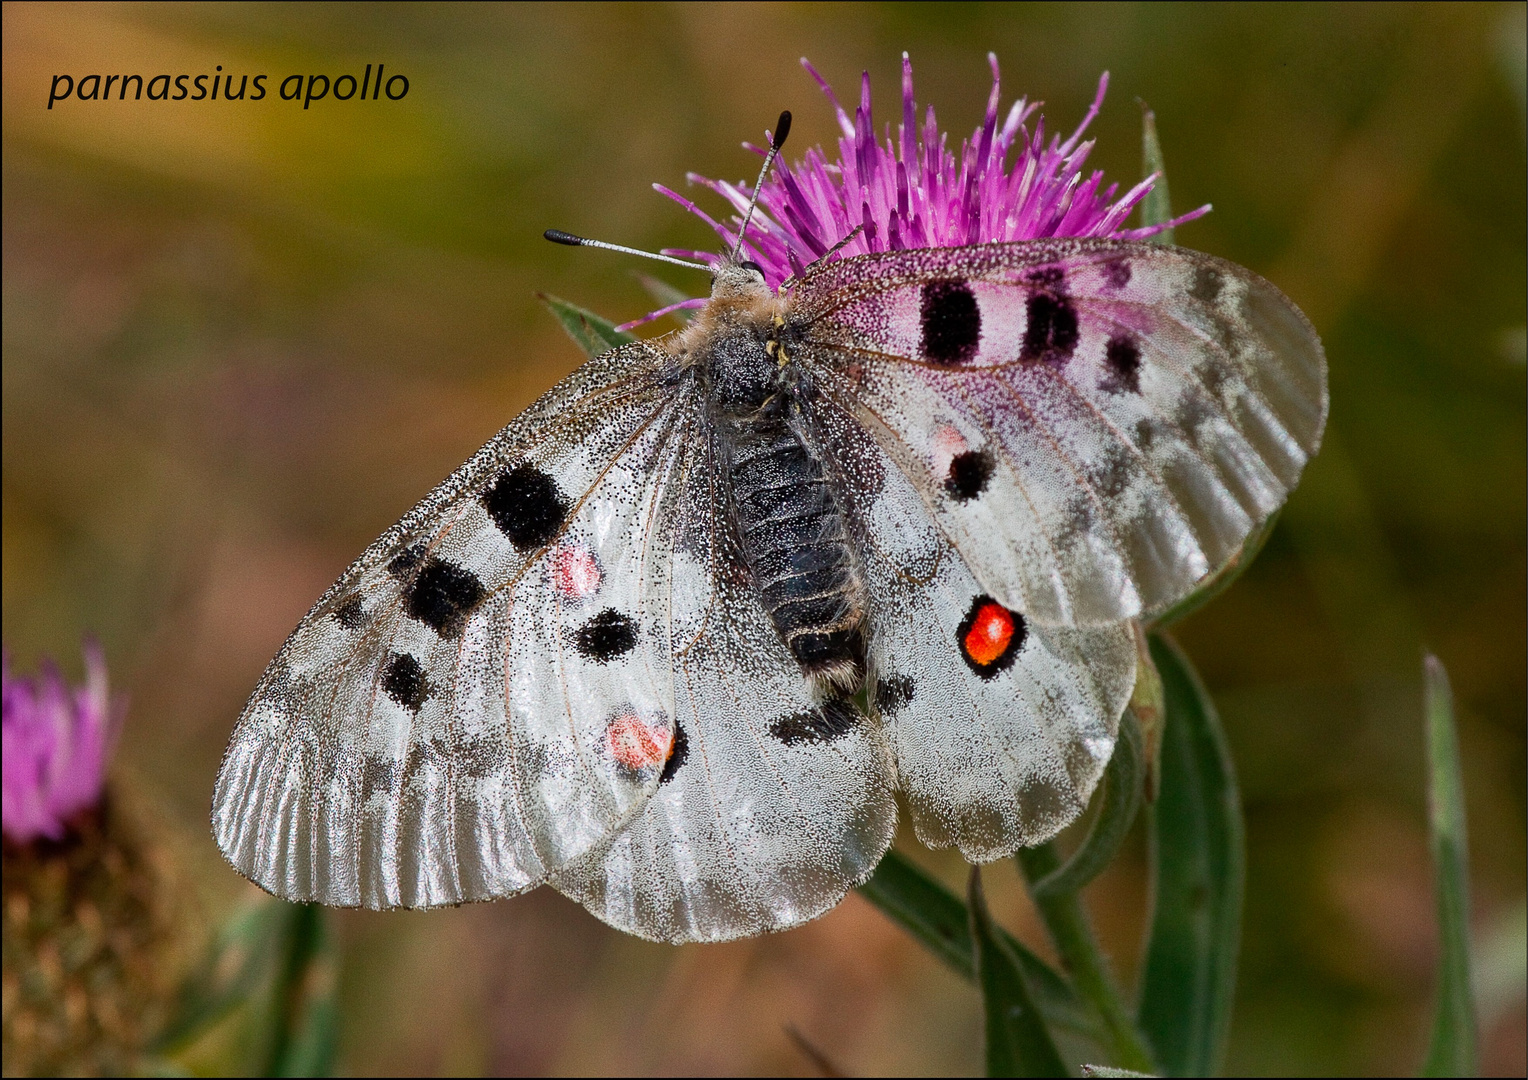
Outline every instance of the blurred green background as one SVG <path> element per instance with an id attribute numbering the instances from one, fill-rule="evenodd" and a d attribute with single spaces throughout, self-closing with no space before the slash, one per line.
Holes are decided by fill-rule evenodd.
<path id="1" fill-rule="evenodd" d="M 1460 701 L 1482 982 L 1521 963 L 1525 853 L 1525 5 L 728 6 L 6 5 L 4 9 L 4 636 L 22 669 L 49 652 L 77 672 L 79 633 L 96 629 L 133 704 L 118 760 L 123 775 L 157 800 L 210 926 L 251 890 L 220 862 L 205 826 L 211 783 L 232 722 L 266 662 L 318 594 L 374 536 L 580 358 L 532 294 L 544 289 L 619 319 L 650 308 L 628 260 L 544 244 L 548 225 L 640 246 L 711 246 L 709 233 L 648 186 L 683 187 L 685 171 L 750 179 L 757 160 L 738 148 L 791 108 L 795 151 L 835 136 L 832 114 L 797 60 L 806 54 L 847 98 L 868 67 L 882 119 L 895 118 L 899 53 L 911 51 L 918 93 L 957 140 L 977 124 L 989 86 L 985 53 L 1002 60 L 1006 95 L 1043 99 L 1049 128 L 1071 130 L 1105 69 L 1113 73 L 1092 162 L 1127 184 L 1140 176 L 1140 97 L 1156 110 L 1178 210 L 1214 203 L 1177 241 L 1251 266 L 1296 298 L 1323 333 L 1331 363 L 1332 419 L 1326 442 L 1259 561 L 1237 586 L 1180 631 L 1222 708 L 1247 798 L 1250 871 L 1242 969 L 1229 1066 L 1236 1073 L 1396 1073 L 1414 1070 L 1425 1046 L 1436 945 L 1423 804 L 1420 653 L 1425 644 L 1447 663 Z M 813 1072 L 787 1024 L 852 1074 L 969 1072 L 981 1066 L 977 994 L 856 896 L 806 929 L 726 946 L 659 947 L 618 935 L 546 889 L 515 900 L 432 914 L 343 914 L 341 1068 L 354 1072 Z M 45 109 L 51 75 L 158 71 L 336 75 L 379 62 L 411 81 L 402 102 L 67 102 Z M 1143 850 L 1139 842 L 1087 894 L 1108 947 L 1128 977 L 1140 951 Z M 1523 1076 L 1527 1033 L 1521 984 L 1508 975 L 1483 1000 L 1486 1070 Z M 995 913 L 1042 952 L 1044 935 L 1008 866 L 988 874 Z M 907 837 L 903 848 L 958 887 L 959 859 L 921 854 Z"/>

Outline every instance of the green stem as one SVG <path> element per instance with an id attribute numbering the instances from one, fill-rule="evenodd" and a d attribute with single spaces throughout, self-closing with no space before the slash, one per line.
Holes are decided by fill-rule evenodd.
<path id="1" fill-rule="evenodd" d="M 1147 1073 L 1157 1072 L 1152 1055 L 1122 999 L 1077 893 L 1069 892 L 1035 896 L 1034 900 L 1078 993 L 1096 1008 L 1108 1034 L 1116 1063 L 1125 1068 Z M 1020 850 L 1017 857 L 1027 882 L 1039 881 L 1056 871 L 1062 862 L 1051 843 Z"/>

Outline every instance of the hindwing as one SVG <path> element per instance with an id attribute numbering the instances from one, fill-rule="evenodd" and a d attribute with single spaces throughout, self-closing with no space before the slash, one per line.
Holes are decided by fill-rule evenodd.
<path id="1" fill-rule="evenodd" d="M 870 700 L 892 753 L 898 781 L 920 840 L 932 848 L 956 846 L 970 862 L 987 863 L 1049 839 L 1081 813 L 1113 751 L 1117 725 L 1134 685 L 1136 654 L 1128 622 L 1078 628 L 1042 624 L 996 599 L 966 564 L 912 484 L 844 405 L 823 398 L 813 412 L 852 509 L 870 603 Z"/>

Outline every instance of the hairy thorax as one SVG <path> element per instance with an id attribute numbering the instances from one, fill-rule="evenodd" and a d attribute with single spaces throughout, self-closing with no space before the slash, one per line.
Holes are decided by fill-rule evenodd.
<path id="1" fill-rule="evenodd" d="M 789 356 L 782 333 L 789 325 L 789 299 L 771 294 L 758 276 L 741 268 L 728 267 L 719 272 L 712 299 L 674 344 L 679 362 L 695 370 L 707 394 L 742 556 L 772 624 L 801 668 L 825 694 L 854 692 L 865 677 L 865 588 L 840 491 L 814 420 L 814 395 L 809 378 Z"/>

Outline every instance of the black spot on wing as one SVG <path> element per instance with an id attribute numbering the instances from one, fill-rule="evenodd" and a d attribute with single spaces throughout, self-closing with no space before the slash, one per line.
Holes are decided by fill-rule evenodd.
<path id="1" fill-rule="evenodd" d="M 635 645 L 637 638 L 637 626 L 629 616 L 611 609 L 606 609 L 585 622 L 574 634 L 574 644 L 582 655 L 599 663 L 603 663 L 629 652 Z"/>
<path id="2" fill-rule="evenodd" d="M 380 792 L 390 795 L 395 792 L 397 785 L 397 766 L 392 760 L 378 757 L 367 757 L 362 768 L 361 785 L 361 802 L 365 802 L 375 793 Z"/>
<path id="3" fill-rule="evenodd" d="M 1054 292 L 1064 291 L 1065 286 L 1065 273 L 1062 267 L 1053 265 L 1033 268 L 1024 274 L 1024 279 L 1029 283 L 1045 287 Z"/>
<path id="4" fill-rule="evenodd" d="M 1026 362 L 1042 362 L 1060 363 L 1070 358 L 1078 342 L 1078 318 L 1070 300 L 1063 295 L 1046 292 L 1035 292 L 1029 296 L 1026 306 L 1027 323 L 1019 360 Z"/>
<path id="5" fill-rule="evenodd" d="M 981 335 L 981 313 L 969 283 L 959 280 L 937 280 L 924 284 L 921 293 L 921 326 L 923 355 L 933 363 L 951 366 L 969 362 L 975 355 Z"/>
<path id="6" fill-rule="evenodd" d="M 555 536 L 568 516 L 570 504 L 549 475 L 529 464 L 522 464 L 503 472 L 482 495 L 482 502 L 490 518 L 519 551 L 528 551 L 543 546 Z"/>
<path id="7" fill-rule="evenodd" d="M 425 558 L 426 548 L 421 544 L 414 544 L 399 552 L 388 564 L 387 570 L 390 575 L 399 581 L 407 579 Z"/>
<path id="8" fill-rule="evenodd" d="M 894 716 L 907 704 L 911 702 L 914 694 L 914 683 L 909 677 L 892 675 L 878 680 L 875 693 L 875 705 L 878 713 L 883 716 Z"/>
<path id="9" fill-rule="evenodd" d="M 443 760 L 449 760 L 450 766 L 459 777 L 479 779 L 495 775 L 502 769 L 506 756 L 503 742 L 493 738 L 476 738 L 472 739 L 453 740 L 450 744 L 440 740 L 439 757 Z"/>
<path id="10" fill-rule="evenodd" d="M 851 732 L 861 718 L 853 703 L 845 699 L 835 699 L 825 703 L 819 708 L 777 719 L 770 724 L 769 733 L 787 746 L 805 742 L 831 742 Z"/>
<path id="11" fill-rule="evenodd" d="M 357 630 L 365 623 L 366 619 L 360 595 L 351 594 L 335 607 L 331 613 L 337 622 L 346 630 Z"/>
<path id="12" fill-rule="evenodd" d="M 448 763 L 450 755 L 444 743 L 437 739 L 430 739 L 411 743 L 403 764 L 402 775 L 405 786 L 410 786 L 407 782 L 428 765 L 442 765 Z"/>
<path id="13" fill-rule="evenodd" d="M 975 498 L 985 490 L 995 469 L 994 458 L 988 451 L 965 451 L 953 457 L 944 486 L 947 493 L 957 501 L 967 501 Z"/>
<path id="14" fill-rule="evenodd" d="M 673 779 L 680 767 L 685 763 L 688 753 L 688 738 L 683 726 L 676 723 L 670 752 L 659 779 L 660 784 L 666 783 Z"/>
<path id="15" fill-rule="evenodd" d="M 1212 304 L 1218 299 L 1224 284 L 1223 274 L 1216 268 L 1209 266 L 1198 266 L 1195 270 L 1193 283 L 1190 289 L 1190 295 L 1196 299 Z"/>
<path id="16" fill-rule="evenodd" d="M 1119 335 L 1110 338 L 1107 343 L 1105 357 L 1108 374 L 1102 385 L 1103 389 L 1113 392 L 1139 393 L 1139 373 L 1141 358 L 1139 345 L 1128 335 Z"/>
<path id="17" fill-rule="evenodd" d="M 443 638 L 451 638 L 460 634 L 467 618 L 485 596 L 484 586 L 474 574 L 464 568 L 438 558 L 431 558 L 405 593 L 406 613 L 428 626 Z"/>
<path id="18" fill-rule="evenodd" d="M 1104 280 L 1107 286 L 1116 291 L 1124 289 L 1129 283 L 1132 277 L 1132 268 L 1128 259 L 1120 258 L 1103 263 L 1101 269 Z"/>
<path id="19" fill-rule="evenodd" d="M 422 668 L 417 659 L 409 653 L 393 654 L 383 672 L 381 686 L 384 692 L 400 706 L 417 713 L 429 696 L 429 687 Z"/>

